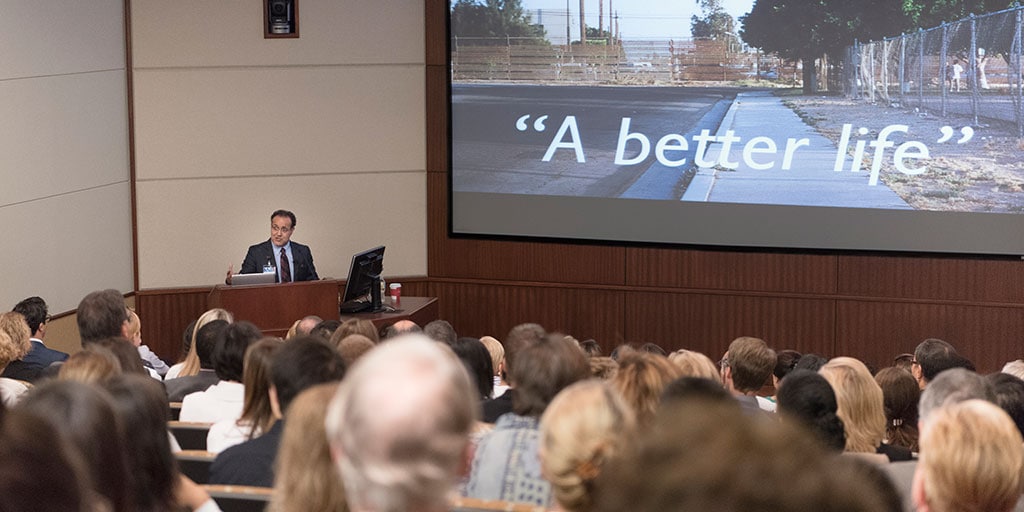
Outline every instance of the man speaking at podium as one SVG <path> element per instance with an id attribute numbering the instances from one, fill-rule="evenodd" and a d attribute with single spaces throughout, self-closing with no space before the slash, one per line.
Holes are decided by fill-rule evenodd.
<path id="1" fill-rule="evenodd" d="M 249 247 L 239 273 L 248 274 L 274 271 L 277 275 L 277 282 L 309 281 L 319 279 L 315 268 L 309 246 L 290 241 L 296 225 L 295 214 L 286 210 L 277 210 L 271 214 L 271 235 L 269 240 Z M 229 284 L 233 269 L 229 268 L 226 282 Z"/>

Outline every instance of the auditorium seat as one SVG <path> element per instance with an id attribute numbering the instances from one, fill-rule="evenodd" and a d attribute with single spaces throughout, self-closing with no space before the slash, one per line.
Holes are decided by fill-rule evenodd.
<path id="1" fill-rule="evenodd" d="M 169 419 L 172 421 L 178 421 L 180 417 L 180 413 L 182 404 L 181 402 L 169 402 Z"/>
<path id="2" fill-rule="evenodd" d="M 208 483 L 210 467 L 217 454 L 201 450 L 183 450 L 174 454 L 177 461 L 180 472 L 198 484 L 203 484 Z"/>
<path id="3" fill-rule="evenodd" d="M 272 488 L 225 485 L 211 485 L 207 484 L 202 486 L 211 496 L 223 512 L 263 512 L 269 504 L 272 494 Z"/>
<path id="4" fill-rule="evenodd" d="M 212 423 L 199 423 L 175 421 L 168 421 L 168 428 L 174 436 L 182 450 L 206 450 L 207 436 Z"/>

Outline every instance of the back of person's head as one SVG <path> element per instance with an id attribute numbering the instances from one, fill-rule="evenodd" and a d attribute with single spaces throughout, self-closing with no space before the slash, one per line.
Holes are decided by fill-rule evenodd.
<path id="1" fill-rule="evenodd" d="M 885 420 L 883 392 L 866 367 L 861 361 L 851 357 L 837 357 L 829 361 L 819 372 L 828 381 L 835 393 L 838 407 L 837 414 L 843 421 L 846 434 L 846 451 L 852 452 L 875 453 L 885 436 Z"/>
<path id="2" fill-rule="evenodd" d="M 331 345 L 339 346 L 341 340 L 350 335 L 355 334 L 361 335 L 369 339 L 374 343 L 379 342 L 379 335 L 377 330 L 373 323 L 369 320 L 352 318 L 344 321 L 340 325 L 334 332 L 330 338 Z"/>
<path id="3" fill-rule="evenodd" d="M 423 333 L 433 340 L 445 343 L 450 344 L 457 340 L 458 336 L 456 331 L 452 325 L 446 320 L 439 319 L 430 322 L 423 327 Z"/>
<path id="4" fill-rule="evenodd" d="M 603 356 L 603 351 L 600 345 L 596 340 L 592 339 L 589 339 L 579 342 L 580 347 L 588 357 L 599 357 Z"/>
<path id="5" fill-rule="evenodd" d="M 753 337 L 740 337 L 730 342 L 727 358 L 734 389 L 739 392 L 747 392 L 756 391 L 766 384 L 776 364 L 776 355 L 762 339 Z"/>
<path id="6" fill-rule="evenodd" d="M 25 299 L 15 305 L 12 311 L 23 315 L 29 327 L 31 333 L 34 334 L 38 331 L 40 326 L 47 321 L 48 313 L 48 307 L 44 300 L 36 295 Z"/>
<path id="7" fill-rule="evenodd" d="M 128 318 L 127 339 L 135 344 L 137 340 L 141 340 L 141 320 L 135 311 L 129 308 L 128 313 Z"/>
<path id="8" fill-rule="evenodd" d="M 567 343 L 541 340 L 526 346 L 515 355 L 517 363 L 511 370 L 511 382 L 516 390 L 513 400 L 513 412 L 518 415 L 539 418 L 550 402 L 562 389 L 575 382 L 589 377 L 589 367 L 586 357 L 580 349 Z"/>
<path id="9" fill-rule="evenodd" d="M 212 320 L 198 329 L 193 349 L 194 353 L 198 356 L 198 360 L 202 369 L 213 369 L 214 361 L 214 353 L 219 339 L 222 339 L 227 329 L 230 324 L 226 321 L 222 320 Z"/>
<path id="10" fill-rule="evenodd" d="M 541 417 L 540 424 L 540 446 L 542 473 L 551 484 L 553 497 L 564 511 L 591 510 L 594 482 L 604 467 L 611 462 L 637 426 L 632 410 L 623 400 L 619 394 L 606 383 L 598 380 L 584 380 L 571 385 L 558 394 Z"/>
<path id="11" fill-rule="evenodd" d="M 271 362 L 283 343 L 281 339 L 273 337 L 265 337 L 250 345 L 246 351 L 242 381 L 244 389 L 243 409 L 240 418 L 240 424 L 245 423 L 250 427 L 246 436 L 250 439 L 263 432 L 269 430 L 275 420 L 268 392 L 271 386 Z"/>
<path id="12" fill-rule="evenodd" d="M 838 406 L 834 391 L 828 381 L 816 372 L 801 369 L 792 371 L 783 379 L 777 392 L 777 406 L 779 414 L 807 428 L 827 448 L 841 453 L 847 444 L 843 421 L 837 415 Z"/>
<path id="13" fill-rule="evenodd" d="M 341 380 L 345 375 L 346 367 L 339 353 L 325 340 L 311 336 L 296 338 L 287 342 L 276 352 L 271 363 L 271 378 L 276 394 L 280 410 L 285 415 L 292 400 L 304 390 L 315 385 Z"/>
<path id="14" fill-rule="evenodd" d="M 922 425 L 928 423 L 931 412 L 943 406 L 972 399 L 978 399 L 995 403 L 996 399 L 992 385 L 982 376 L 974 372 L 960 368 L 956 368 L 945 371 L 935 377 L 922 392 L 918 408 L 919 421 Z"/>
<path id="15" fill-rule="evenodd" d="M 19 406 L 47 420 L 74 449 L 81 458 L 87 473 L 91 476 L 95 491 L 107 501 L 113 512 L 131 511 L 131 491 L 124 484 L 129 479 L 123 426 L 109 394 L 98 386 L 66 381 L 51 380 L 36 386 L 20 402 Z"/>
<path id="16" fill-rule="evenodd" d="M 524 323 L 516 326 L 511 329 L 503 342 L 505 350 L 505 370 L 507 375 L 511 374 L 517 353 L 528 346 L 541 342 L 547 338 L 547 333 L 543 327 L 534 323 Z"/>
<path id="17" fill-rule="evenodd" d="M 451 351 L 423 335 L 413 334 L 397 338 L 373 350 L 353 369 L 330 404 L 326 422 L 328 435 L 342 476 L 349 503 L 354 510 L 399 511 L 421 509 L 446 509 L 446 499 L 452 489 L 469 448 L 469 434 L 478 416 L 478 397 L 466 373 Z"/>
<path id="18" fill-rule="evenodd" d="M 494 390 L 494 373 L 490 354 L 484 345 L 478 339 L 470 337 L 461 337 L 449 345 L 455 354 L 459 358 L 479 392 L 481 400 L 489 399 Z"/>
<path id="19" fill-rule="evenodd" d="M 652 420 L 660 402 L 662 393 L 668 383 L 682 376 L 681 370 L 667 358 L 653 353 L 631 350 L 621 354 L 618 361 L 619 368 L 611 383 L 612 387 L 618 391 L 633 410 L 640 425 L 647 425 Z"/>
<path id="20" fill-rule="evenodd" d="M 705 355 L 699 352 L 683 349 L 679 349 L 668 355 L 668 359 L 680 369 L 682 376 L 698 377 L 717 380 L 720 379 L 719 370 L 713 361 Z"/>
<path id="21" fill-rule="evenodd" d="M 644 342 L 637 350 L 641 352 L 646 352 L 662 356 L 668 356 L 667 352 L 660 346 L 652 342 Z"/>
<path id="22" fill-rule="evenodd" d="M 134 373 L 144 375 L 149 375 L 143 364 L 136 347 L 123 337 L 112 337 L 110 338 L 104 338 L 91 341 L 86 350 L 106 351 L 113 355 L 118 361 L 121 369 L 121 373 Z"/>
<path id="23" fill-rule="evenodd" d="M 217 338 L 213 354 L 213 368 L 218 378 L 225 381 L 242 382 L 245 354 L 249 347 L 263 336 L 261 332 L 252 322 L 240 321 L 226 327 L 222 335 Z"/>
<path id="24" fill-rule="evenodd" d="M 93 340 L 111 337 L 122 336 L 122 326 L 128 319 L 128 311 L 123 297 L 119 291 L 113 289 L 91 292 L 84 297 L 78 305 L 77 314 L 77 322 L 83 347 Z"/>
<path id="25" fill-rule="evenodd" d="M 229 324 L 234 321 L 233 315 L 229 312 L 220 308 L 214 308 L 203 313 L 193 324 L 193 329 L 189 335 L 190 341 L 188 346 L 188 350 L 183 360 L 181 369 L 178 375 L 180 377 L 191 376 L 195 375 L 202 369 L 212 369 L 212 357 L 213 345 L 211 345 L 204 351 L 207 359 L 201 359 L 198 346 L 199 331 L 209 323 L 217 320 L 221 320 Z"/>
<path id="26" fill-rule="evenodd" d="M 23 358 L 31 349 L 31 343 L 30 339 L 31 333 L 23 315 L 15 312 L 0 313 L 0 333 L 4 334 L 0 338 L 0 371 L 13 361 Z"/>
<path id="27" fill-rule="evenodd" d="M 917 443 L 918 437 L 918 405 L 920 398 L 920 388 L 910 372 L 898 367 L 889 367 L 881 370 L 875 375 L 875 379 L 883 391 L 884 407 L 886 418 L 886 438 L 889 444 L 906 448 L 914 452 L 918 451 Z"/>
<path id="28" fill-rule="evenodd" d="M 500 341 L 491 336 L 484 336 L 479 339 L 480 341 L 485 347 L 487 349 L 492 361 L 492 368 L 494 369 L 495 375 L 498 375 L 499 369 L 504 360 L 505 354 L 504 348 Z"/>
<path id="29" fill-rule="evenodd" d="M 794 367 L 794 369 L 803 369 L 816 372 L 828 362 L 828 359 L 820 355 L 811 353 L 803 354 Z"/>
<path id="30" fill-rule="evenodd" d="M 124 427 L 129 471 L 132 477 L 129 481 L 133 491 L 133 510 L 168 511 L 175 509 L 175 493 L 178 483 L 176 463 L 171 451 L 170 442 L 166 429 L 169 416 L 167 395 L 160 383 L 147 376 L 127 374 L 110 379 L 104 386 L 113 399 L 113 403 Z"/>
<path id="31" fill-rule="evenodd" d="M 995 403 L 1009 415 L 1019 430 L 1024 434 L 1024 380 L 1006 373 L 999 372 L 987 375 L 986 379 L 992 386 L 996 399 Z"/>
<path id="32" fill-rule="evenodd" d="M 1013 509 L 1021 495 L 1024 467 L 1024 440 L 1013 422 L 1005 412 L 990 402 L 974 399 L 943 406 L 931 413 L 929 420 L 923 427 L 920 440 L 921 450 L 915 478 L 914 498 L 920 508 L 927 503 L 928 509 L 938 511 L 978 511 L 1005 512 Z"/>
<path id="33" fill-rule="evenodd" d="M 386 340 L 391 339 L 404 334 L 420 333 L 424 330 L 417 324 L 410 320 L 401 320 L 387 326 L 384 330 L 384 333 L 381 339 Z"/>
<path id="34" fill-rule="evenodd" d="M 618 362 L 610 357 L 604 356 L 593 356 L 588 359 L 591 377 L 603 380 L 611 380 L 616 374 L 618 370 Z"/>
<path id="35" fill-rule="evenodd" d="M 77 382 L 96 384 L 101 384 L 114 377 L 123 373 L 117 356 L 107 349 L 99 346 L 91 346 L 72 355 L 62 364 L 58 372 L 57 378 L 61 380 L 69 380 Z"/>
<path id="36" fill-rule="evenodd" d="M 85 470 L 77 450 L 64 439 L 58 429 L 42 416 L 22 408 L 16 408 L 7 412 L 0 428 L 0 508 L 6 512 L 77 512 L 100 510 L 91 497 L 89 474 Z"/>
<path id="37" fill-rule="evenodd" d="M 359 334 L 351 334 L 339 340 L 336 345 L 336 349 L 339 353 L 344 361 L 347 368 L 352 366 L 356 361 L 376 346 L 376 343 L 366 336 Z"/>
<path id="38" fill-rule="evenodd" d="M 722 385 L 720 381 L 704 377 L 684 376 L 667 383 L 661 395 L 659 408 L 669 404 L 693 400 L 701 400 L 711 402 L 731 403 L 739 407 L 738 403 Z"/>
<path id="39" fill-rule="evenodd" d="M 324 404 L 330 403 L 338 388 L 338 383 L 331 382 L 313 386 L 303 391 L 294 400 L 282 436 L 275 464 L 275 481 L 270 510 L 317 511 L 347 511 L 344 489 L 333 461 L 325 428 L 327 409 Z"/>
<path id="40" fill-rule="evenodd" d="M 295 325 L 295 330 L 292 336 L 285 338 L 288 339 L 298 336 L 308 336 L 313 328 L 318 324 L 324 320 L 320 317 L 315 315 L 308 315 L 297 321 Z"/>
<path id="41" fill-rule="evenodd" d="M 929 382 L 933 380 L 941 371 L 954 367 L 955 358 L 954 357 L 957 353 L 954 347 L 949 343 L 937 338 L 930 338 L 923 341 L 915 348 L 914 355 L 914 359 L 920 371 L 920 376 L 924 381 Z"/>
<path id="42" fill-rule="evenodd" d="M 775 378 L 780 381 L 790 372 L 794 370 L 802 355 L 801 353 L 795 350 L 785 349 L 787 350 L 776 351 L 776 364 L 772 372 Z"/>
<path id="43" fill-rule="evenodd" d="M 341 322 L 337 320 L 324 320 L 313 327 L 310 331 L 309 336 L 319 338 L 326 342 L 330 341 L 335 331 L 341 326 Z"/>
<path id="44" fill-rule="evenodd" d="M 1020 359 L 1008 362 L 1002 367 L 1001 372 L 1009 374 L 1021 379 L 1024 379 L 1024 360 Z"/>
<path id="45" fill-rule="evenodd" d="M 909 353 L 903 353 L 894 357 L 893 362 L 893 367 L 900 368 L 912 373 L 912 369 L 914 362 L 914 355 Z"/>
<path id="46" fill-rule="evenodd" d="M 886 479 L 868 478 L 861 470 L 860 461 L 829 454 L 803 430 L 787 422 L 767 421 L 737 413 L 735 404 L 694 401 L 681 403 L 662 409 L 645 435 L 635 437 L 617 461 L 600 474 L 596 483 L 595 512 L 659 512 L 667 510 L 690 510 L 706 512 L 726 512 L 768 510 L 775 512 L 899 512 L 899 501 L 890 498 L 896 493 Z"/>

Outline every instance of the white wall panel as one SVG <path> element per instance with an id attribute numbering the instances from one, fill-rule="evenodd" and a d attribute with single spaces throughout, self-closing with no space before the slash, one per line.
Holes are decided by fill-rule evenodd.
<path id="1" fill-rule="evenodd" d="M 270 233 L 270 213 L 279 208 L 292 210 L 298 218 L 293 240 L 311 247 L 320 277 L 345 278 L 352 253 L 386 244 L 385 275 L 425 275 L 426 229 L 425 174 L 413 172 L 321 176 L 238 178 L 141 182 L 137 185 L 140 247 L 146 248 L 140 272 L 141 288 L 212 285 L 222 282 L 229 264 L 238 269 L 249 245 L 267 240 Z"/>

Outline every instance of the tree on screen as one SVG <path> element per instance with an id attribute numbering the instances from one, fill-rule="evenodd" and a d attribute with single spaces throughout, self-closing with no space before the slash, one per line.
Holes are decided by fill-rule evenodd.
<path id="1" fill-rule="evenodd" d="M 530 43 L 535 43 L 546 38 L 545 31 L 542 26 L 534 24 L 529 14 L 525 13 L 520 0 L 457 0 L 451 6 L 451 30 L 454 37 L 479 38 L 479 44 L 507 44 L 507 38 L 535 39 Z"/>
<path id="2" fill-rule="evenodd" d="M 721 4 L 721 0 L 696 0 L 702 11 L 702 16 L 695 15 L 691 17 L 691 33 L 694 38 L 719 40 L 731 37 L 735 31 L 735 21 L 731 15 L 725 11 Z"/>
<path id="3" fill-rule="evenodd" d="M 905 0 L 904 5 L 904 12 L 909 19 L 911 28 L 930 28 L 938 26 L 945 22 L 950 22 L 966 18 L 973 14 L 981 14 L 999 11 L 1013 6 L 1014 1 L 1010 0 Z"/>

